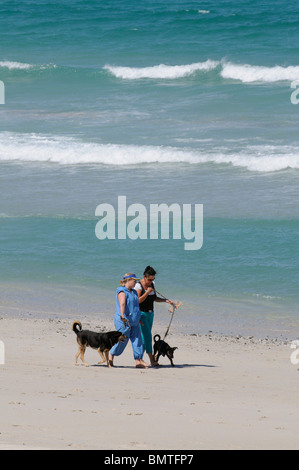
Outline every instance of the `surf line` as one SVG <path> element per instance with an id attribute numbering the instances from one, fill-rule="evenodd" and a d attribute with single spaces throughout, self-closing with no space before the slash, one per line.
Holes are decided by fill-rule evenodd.
<path id="1" fill-rule="evenodd" d="M 96 225 L 95 230 L 96 237 L 100 240 L 124 240 L 128 239 L 133 240 L 171 240 L 184 240 L 184 250 L 189 251 L 200 250 L 203 245 L 203 204 L 182 204 L 174 203 L 169 205 L 165 203 L 157 204 L 150 204 L 149 211 L 143 204 L 137 203 L 127 206 L 127 196 L 118 196 L 118 203 L 116 208 L 111 204 L 104 203 L 97 206 L 95 212 L 95 216 L 100 218 Z"/>

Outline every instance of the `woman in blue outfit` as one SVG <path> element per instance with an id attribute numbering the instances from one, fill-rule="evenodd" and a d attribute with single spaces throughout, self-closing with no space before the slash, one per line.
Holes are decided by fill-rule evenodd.
<path id="1" fill-rule="evenodd" d="M 130 273 L 125 275 L 121 283 L 121 287 L 117 289 L 116 296 L 116 312 L 114 321 L 116 329 L 126 335 L 127 341 L 118 343 L 110 350 L 109 364 L 113 366 L 114 357 L 122 354 L 127 345 L 129 340 L 131 340 L 134 358 L 135 359 L 137 368 L 148 368 L 148 364 L 143 361 L 143 357 L 144 351 L 140 328 L 140 321 L 141 313 L 140 311 L 138 294 L 134 288 L 139 279 L 133 274 Z"/>

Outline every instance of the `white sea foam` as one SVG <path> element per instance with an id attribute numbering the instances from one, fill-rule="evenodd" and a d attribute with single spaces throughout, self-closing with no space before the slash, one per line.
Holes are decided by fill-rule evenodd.
<path id="1" fill-rule="evenodd" d="M 23 63 L 11 61 L 0 61 L 0 68 L 6 68 L 10 70 L 25 70 L 29 69 L 33 67 L 33 65 L 27 63 Z"/>
<path id="2" fill-rule="evenodd" d="M 129 80 L 144 79 L 146 78 L 151 79 L 176 79 L 191 75 L 195 72 L 200 71 L 209 71 L 215 69 L 220 63 L 216 61 L 208 60 L 204 62 L 182 65 L 168 65 L 162 64 L 150 67 L 136 68 L 105 65 L 103 69 L 107 70 L 116 77 Z"/>
<path id="3" fill-rule="evenodd" d="M 293 146 L 277 146 L 267 145 L 245 146 L 237 153 L 226 147 L 207 150 L 204 146 L 198 149 L 158 146 L 147 146 L 89 143 L 71 138 L 29 134 L 0 133 L 0 161 L 43 162 L 51 162 L 66 165 L 91 164 L 118 165 L 116 166 L 164 163 L 175 164 L 179 163 L 194 164 L 202 164 L 206 163 L 231 165 L 235 167 L 243 167 L 250 171 L 265 172 L 272 172 L 287 169 L 299 169 L 299 147 Z"/>
<path id="4" fill-rule="evenodd" d="M 162 64 L 145 67 L 128 67 L 120 66 L 106 65 L 102 68 L 109 72 L 115 77 L 126 80 L 154 79 L 165 80 L 173 80 L 190 76 L 198 72 L 209 72 L 219 68 L 217 72 L 224 79 L 236 80 L 245 83 L 273 83 L 283 81 L 291 81 L 299 80 L 299 66 L 292 66 L 284 67 L 279 65 L 271 67 L 232 63 L 225 60 L 217 61 L 209 59 L 205 61 L 182 65 L 170 65 Z M 56 64 L 49 64 L 35 65 L 31 64 L 5 60 L 0 62 L 0 68 L 5 68 L 9 70 L 44 70 L 50 68 L 57 68 Z M 210 12 L 203 10 L 198 10 L 204 15 Z"/>
<path id="5" fill-rule="evenodd" d="M 39 70 L 44 70 L 53 68 L 57 68 L 57 65 L 53 64 L 45 64 L 37 65 L 33 64 L 25 63 L 10 61 L 0 61 L 0 68 L 5 68 L 9 70 L 34 70 L 32 71 Z"/>
<path id="6" fill-rule="evenodd" d="M 299 66 L 292 66 L 286 67 L 278 66 L 270 67 L 245 64 L 236 64 L 228 62 L 224 60 L 220 61 L 208 60 L 207 61 L 183 65 L 168 65 L 162 64 L 149 67 L 142 67 L 140 68 L 105 65 L 104 69 L 108 71 L 113 75 L 118 78 L 129 80 L 144 79 L 162 79 L 173 80 L 189 76 L 199 71 L 207 72 L 212 71 L 219 67 L 219 72 L 222 78 L 227 79 L 239 80 L 244 83 L 262 82 L 267 83 L 272 83 L 282 81 L 293 81 L 299 79 Z"/>
<path id="7" fill-rule="evenodd" d="M 223 63 L 222 66 L 221 76 L 226 79 L 230 79 L 239 80 L 244 83 L 263 82 L 272 83 L 282 81 L 293 81 L 299 79 L 299 66 L 291 66 L 287 67 L 277 66 L 271 67 L 246 65 L 238 65 L 231 63 Z"/>

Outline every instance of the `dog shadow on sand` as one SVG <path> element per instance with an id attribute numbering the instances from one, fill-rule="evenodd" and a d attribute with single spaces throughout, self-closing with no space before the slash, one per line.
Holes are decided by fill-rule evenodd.
<path id="1" fill-rule="evenodd" d="M 148 368 L 154 370 L 169 369 L 173 370 L 177 369 L 194 368 L 198 367 L 203 368 L 215 368 L 219 366 L 207 364 L 176 364 L 173 366 L 170 364 L 161 364 L 157 367 L 150 367 Z M 137 367 L 128 365 L 129 366 L 121 365 L 115 365 L 114 364 L 113 369 L 137 369 L 135 368 Z M 91 367 L 107 367 L 107 365 L 103 364 L 92 364 L 88 366 Z M 145 369 L 141 369 L 139 370 L 143 370 Z"/>
<path id="2" fill-rule="evenodd" d="M 206 368 L 214 368 L 218 366 L 207 364 L 176 364 L 173 366 L 170 364 L 160 364 L 158 368 L 157 366 L 157 369 L 166 369 L 164 368 L 171 369 L 176 369 L 193 368 L 197 367 Z"/>

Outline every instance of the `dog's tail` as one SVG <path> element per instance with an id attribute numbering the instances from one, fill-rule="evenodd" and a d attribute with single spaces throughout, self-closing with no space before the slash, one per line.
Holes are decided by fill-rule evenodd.
<path id="1" fill-rule="evenodd" d="M 154 342 L 157 342 L 161 340 L 160 334 L 159 336 L 158 334 L 154 336 Z M 157 338 L 159 339 L 156 339 Z"/>
<path id="2" fill-rule="evenodd" d="M 82 326 L 81 322 L 77 321 L 76 320 L 73 324 L 72 329 L 76 334 L 80 333 L 78 332 L 82 330 Z"/>

